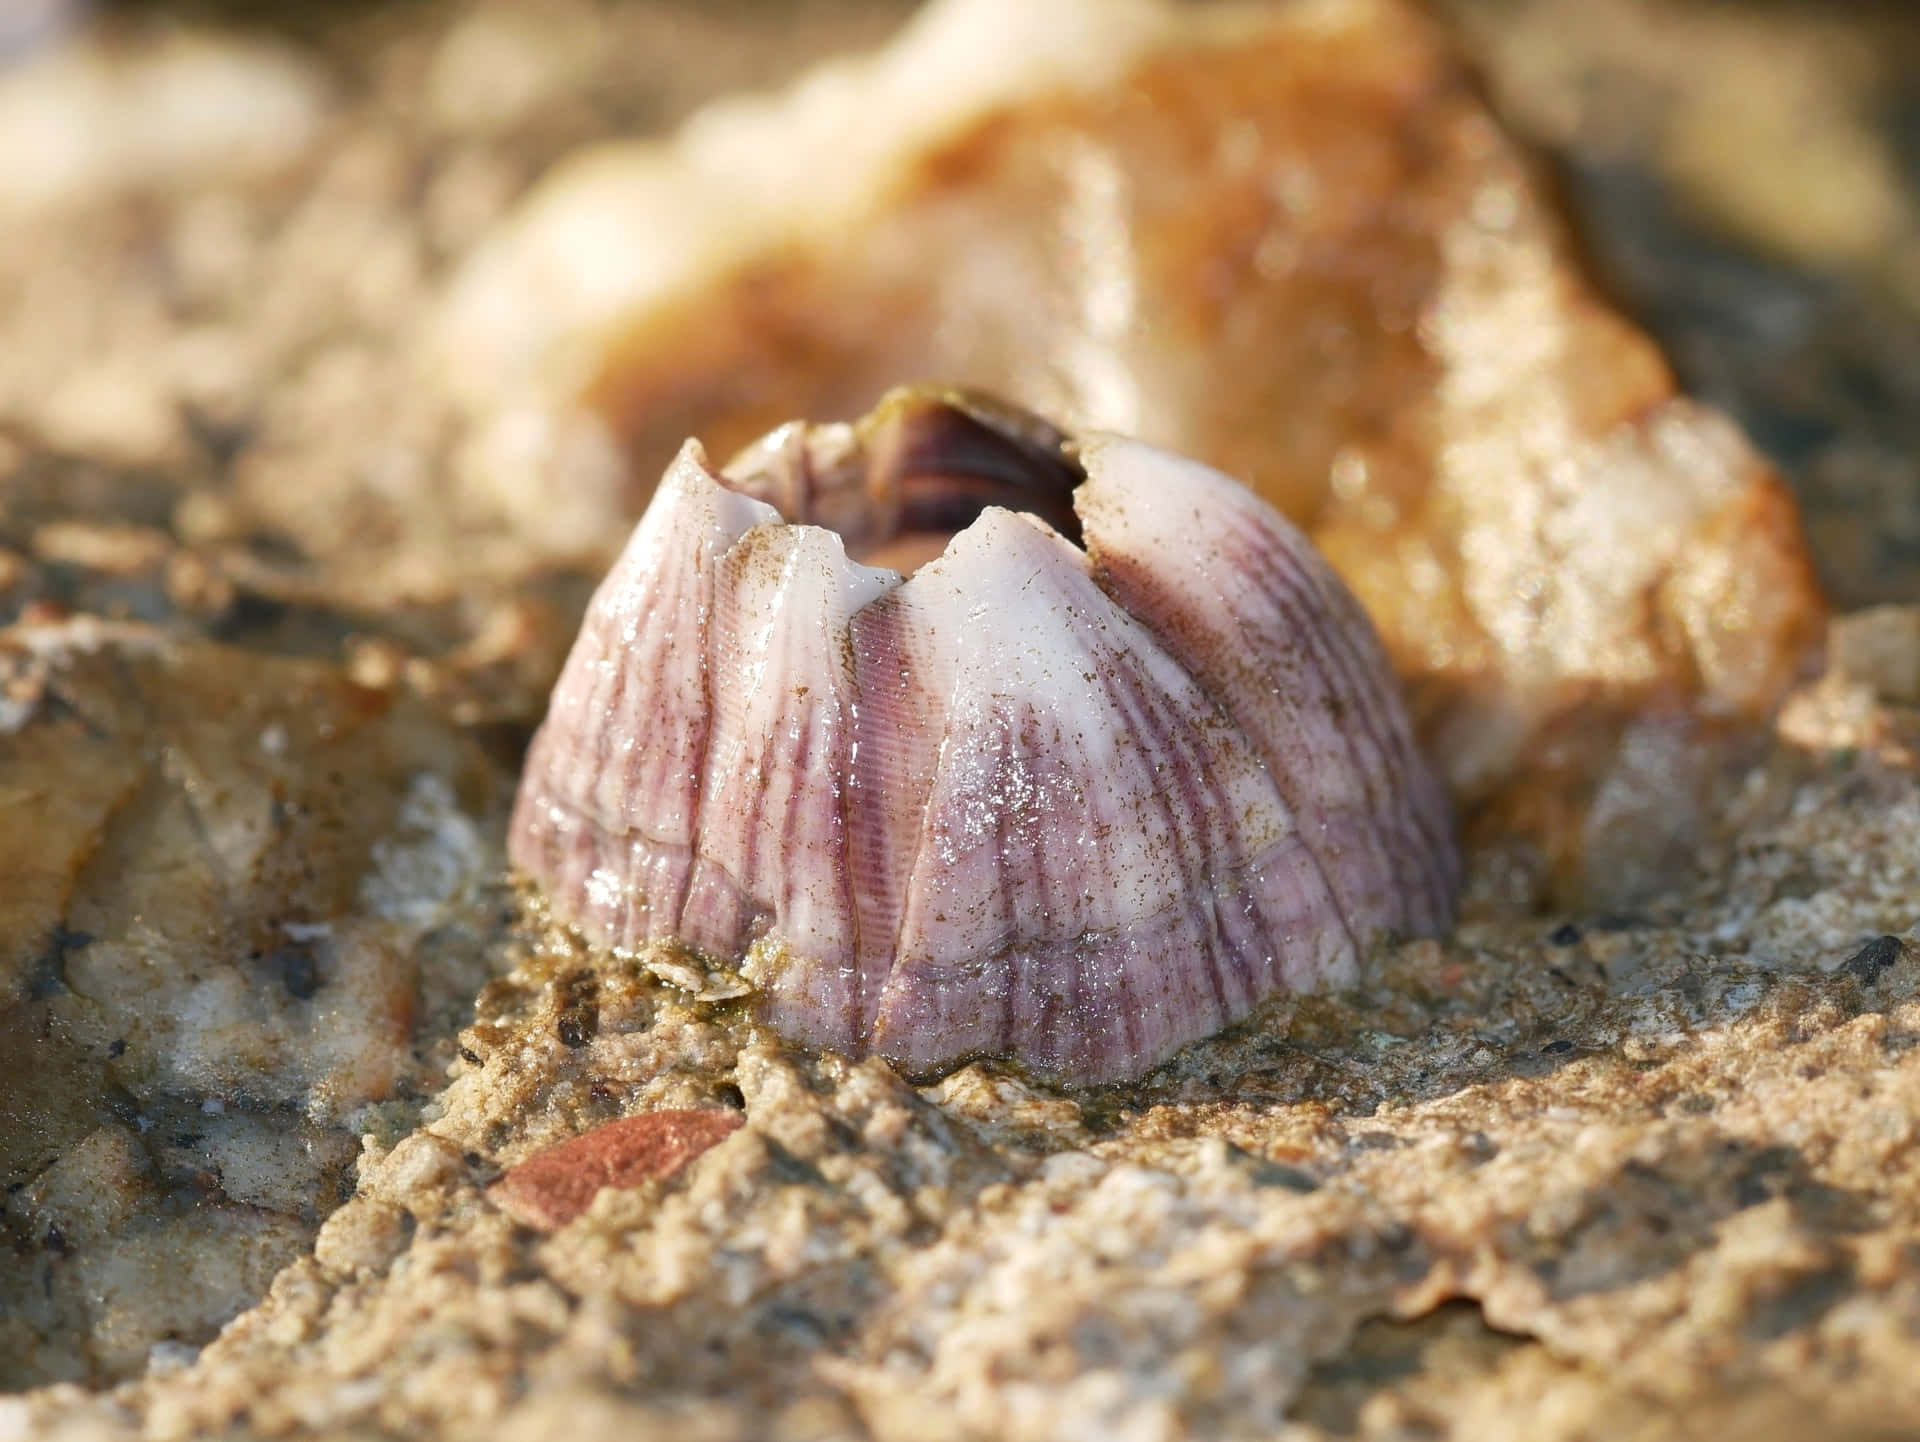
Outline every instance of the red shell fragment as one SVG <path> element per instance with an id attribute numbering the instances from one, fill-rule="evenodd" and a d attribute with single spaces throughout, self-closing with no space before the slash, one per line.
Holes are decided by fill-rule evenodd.
<path id="1" fill-rule="evenodd" d="M 631 1188 L 649 1180 L 667 1180 L 740 1127 L 745 1119 L 740 1113 L 722 1109 L 666 1109 L 614 1121 L 533 1156 L 507 1172 L 489 1191 L 494 1202 L 523 1224 L 544 1231 L 556 1231 L 586 1211 L 603 1187 Z"/>

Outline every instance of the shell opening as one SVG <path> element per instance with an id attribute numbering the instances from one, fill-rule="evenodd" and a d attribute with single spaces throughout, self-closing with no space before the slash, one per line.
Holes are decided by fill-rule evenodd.
<path id="1" fill-rule="evenodd" d="M 1045 421 L 993 397 L 952 387 L 906 387 L 887 394 L 871 414 L 852 424 L 784 426 L 745 449 L 721 470 L 727 486 L 773 505 L 790 522 L 825 526 L 841 535 L 851 557 L 862 562 L 910 572 L 943 552 L 949 540 L 987 509 L 996 506 L 1036 516 L 1077 547 L 1083 543 L 1072 494 L 1087 476 L 1070 439 Z"/>

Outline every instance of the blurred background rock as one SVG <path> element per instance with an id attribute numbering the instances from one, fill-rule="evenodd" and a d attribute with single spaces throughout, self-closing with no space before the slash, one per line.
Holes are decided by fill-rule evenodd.
<path id="1" fill-rule="evenodd" d="M 112 464 L 242 466 L 250 448 L 286 449 L 347 415 L 388 442 L 345 506 L 283 496 L 266 510 L 316 550 L 406 524 L 406 473 L 449 443 L 423 414 L 399 421 L 376 355 L 407 329 L 434 283 L 550 162 L 585 140 L 662 131 L 713 93 L 774 83 L 827 53 L 879 40 L 913 7 L 902 0 L 637 0 L 540 4 L 351 3 L 320 6 L 217 0 L 82 5 L 76 0 L 11 0 L 0 15 L 0 216 L 0 471 L 25 448 Z M 1599 270 L 1667 345 L 1689 388 L 1734 412 L 1799 487 L 1825 580 L 1841 607 L 1914 596 L 1920 576 L 1920 154 L 1920 15 L 1902 4 L 1703 3 L 1699 0 L 1444 0 L 1509 122 L 1557 156 Z"/>

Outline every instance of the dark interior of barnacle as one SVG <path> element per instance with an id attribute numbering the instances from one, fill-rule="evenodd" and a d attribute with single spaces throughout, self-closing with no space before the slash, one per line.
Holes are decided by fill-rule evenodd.
<path id="1" fill-rule="evenodd" d="M 777 506 L 790 522 L 825 525 L 842 533 L 855 560 L 908 572 L 941 554 L 949 540 L 991 506 L 1035 515 L 1076 546 L 1082 537 L 1071 497 L 1086 474 L 1074 457 L 1072 440 L 1043 419 L 983 392 L 935 385 L 912 385 L 891 392 L 855 424 L 826 427 L 822 443 L 811 443 L 807 430 L 777 432 L 743 452 L 725 467 L 722 475 Z M 795 467 L 805 475 L 773 475 Z"/>
<path id="2" fill-rule="evenodd" d="M 873 483 L 900 493 L 900 530 L 904 533 L 952 534 L 964 528 L 988 506 L 997 506 L 1038 516 L 1072 542 L 1080 542 L 1080 525 L 1072 505 L 1072 493 L 1086 475 L 1072 454 L 1070 441 L 1046 422 L 978 393 L 909 391 L 881 401 L 863 437 Z"/>
<path id="3" fill-rule="evenodd" d="M 1046 1442 L 1059 1438 L 1891 1440 L 1920 1425 L 1920 93 L 1920 10 L 1884 0 L 618 0 L 0 0 L 0 1438 L 517 1437 Z M 591 946 L 505 854 L 522 764 L 588 605 L 676 450 L 691 436 L 717 457 L 802 420 L 821 428 L 816 473 L 767 445 L 743 461 L 870 561 L 912 570 L 990 505 L 1030 512 L 1076 544 L 1074 433 L 1122 429 L 1239 478 L 1305 530 L 1372 619 L 1459 823 L 1468 878 L 1446 935 L 1373 937 L 1352 986 L 1276 997 L 1129 1084 L 1075 1089 L 987 1057 L 934 1081 L 789 1044 L 758 1019 L 736 971 Z M 972 16 L 823 134 L 833 92 L 934 10 Z M 1021 89 L 1050 42 L 1070 61 Z"/>

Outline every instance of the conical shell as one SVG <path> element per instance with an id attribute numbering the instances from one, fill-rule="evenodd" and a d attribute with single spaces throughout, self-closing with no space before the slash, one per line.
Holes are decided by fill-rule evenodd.
<path id="1" fill-rule="evenodd" d="M 1459 868 L 1445 799 L 1418 755 L 1378 642 L 1361 610 L 1293 527 L 1229 478 L 1133 441 L 1093 436 L 1078 451 L 1087 478 L 1074 494 L 1085 550 L 1034 517 L 990 506 L 910 578 L 849 560 L 840 537 L 741 494 L 689 442 L 591 606 L 531 752 L 510 838 L 515 862 L 545 885 L 557 914 L 615 949 L 669 942 L 745 968 L 769 1023 L 804 1045 L 885 1056 L 916 1075 L 995 1055 L 1073 1083 L 1127 1079 L 1246 1014 L 1268 994 L 1352 981 L 1366 940 L 1378 930 L 1433 930 L 1449 923 Z"/>

